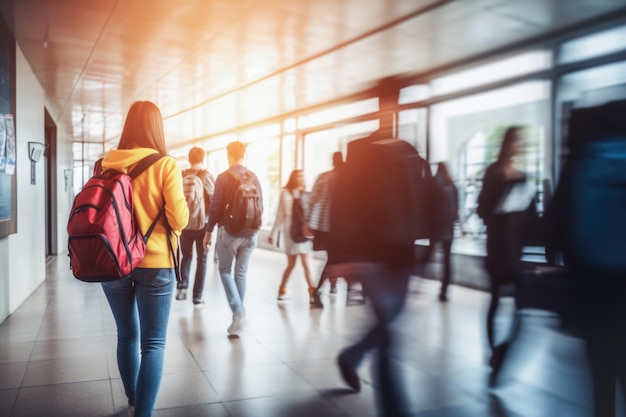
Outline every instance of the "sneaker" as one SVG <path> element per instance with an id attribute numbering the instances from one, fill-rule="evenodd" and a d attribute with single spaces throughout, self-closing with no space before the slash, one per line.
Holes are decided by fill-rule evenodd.
<path id="1" fill-rule="evenodd" d="M 194 298 L 193 300 L 193 304 L 196 306 L 201 306 L 205 304 L 205 301 L 201 298 Z"/>
<path id="2" fill-rule="evenodd" d="M 228 328 L 227 330 L 230 336 L 238 336 L 242 334 L 245 326 L 245 318 L 243 315 L 239 314 L 234 314 L 233 316 L 233 320 L 231 324 Z"/>
<path id="3" fill-rule="evenodd" d="M 176 300 L 184 300 L 188 297 L 187 296 L 186 292 L 187 293 L 186 289 L 178 289 L 178 291 L 176 295 Z"/>

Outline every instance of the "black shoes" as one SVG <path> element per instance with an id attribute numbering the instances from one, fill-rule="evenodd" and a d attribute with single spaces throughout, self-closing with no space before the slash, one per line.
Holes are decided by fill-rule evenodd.
<path id="1" fill-rule="evenodd" d="M 497 378 L 500 372 L 507 352 L 509 347 L 509 343 L 502 343 L 494 348 L 492 355 L 489 361 L 489 365 L 491 366 L 492 370 L 489 380 L 490 386 L 495 386 L 497 383 Z"/>
<path id="2" fill-rule="evenodd" d="M 319 288 L 315 290 L 313 294 L 313 300 L 312 305 L 315 307 L 319 308 L 323 308 L 324 307 L 323 303 L 321 299 L 322 294 L 321 289 L 320 290 Z"/>
<path id="3" fill-rule="evenodd" d="M 361 387 L 360 380 L 356 372 L 352 370 L 348 365 L 345 353 L 341 353 L 338 358 L 338 366 L 342 377 L 344 381 L 349 386 L 356 391 L 360 393 Z"/>

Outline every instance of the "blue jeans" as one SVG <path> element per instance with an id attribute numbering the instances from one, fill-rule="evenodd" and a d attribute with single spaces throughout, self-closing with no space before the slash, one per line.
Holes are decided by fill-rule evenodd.
<path id="1" fill-rule="evenodd" d="M 376 363 L 377 368 L 376 373 L 380 388 L 377 400 L 382 416 L 399 416 L 408 411 L 409 403 L 401 376 L 398 361 L 393 355 L 394 336 L 390 326 L 403 310 L 407 296 L 410 273 L 408 268 L 398 269 L 381 264 L 369 264 L 349 276 L 350 280 L 360 281 L 363 287 L 363 295 L 367 299 L 375 317 L 375 322 L 359 341 L 343 350 L 341 354 L 354 372 L 369 351 L 375 350 L 377 354 Z"/>
<path id="2" fill-rule="evenodd" d="M 112 311 L 116 323 L 118 335 L 117 350 L 118 367 L 129 403 L 135 406 L 135 417 L 148 417 L 152 415 L 162 377 L 167 329 L 175 283 L 175 274 L 173 269 L 136 268 L 130 277 L 101 284 Z M 141 346 L 141 357 L 139 350 L 139 342 Z"/>
<path id="3" fill-rule="evenodd" d="M 203 239 L 205 234 L 204 230 L 187 230 L 182 232 L 180 239 L 180 244 L 182 257 L 181 264 L 181 270 L 182 282 L 178 283 L 178 289 L 187 289 L 189 285 L 189 277 L 194 245 L 195 244 L 197 262 L 196 267 L 195 278 L 193 288 L 193 299 L 201 299 L 203 294 L 206 272 L 206 266 L 208 251 L 203 248 Z"/>
<path id="4" fill-rule="evenodd" d="M 218 230 L 216 245 L 216 250 L 218 255 L 219 271 L 221 280 L 224 287 L 227 299 L 233 314 L 244 315 L 245 311 L 243 304 L 245 298 L 247 270 L 252 252 L 257 245 L 257 233 L 249 236 L 238 237 L 230 235 L 222 226 Z M 233 275 L 233 259 L 235 263 Z"/>

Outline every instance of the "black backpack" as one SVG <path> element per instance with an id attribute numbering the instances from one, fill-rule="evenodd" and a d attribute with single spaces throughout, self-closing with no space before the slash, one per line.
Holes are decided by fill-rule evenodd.
<path id="1" fill-rule="evenodd" d="M 241 174 L 238 173 L 234 170 L 230 169 L 225 171 L 236 180 L 236 186 L 232 192 L 225 208 L 224 227 L 229 234 L 250 234 L 258 231 L 261 227 L 263 210 L 261 198 L 261 191 L 257 186 L 257 182 L 255 174 L 248 170 Z"/>
<path id="2" fill-rule="evenodd" d="M 305 223 L 304 216 L 305 218 L 305 211 L 304 207 L 307 203 L 308 197 L 306 193 L 302 193 L 300 197 L 296 198 L 296 197 L 293 198 L 291 218 L 290 231 L 290 235 L 292 239 L 295 243 L 301 243 L 305 242 L 311 238 L 304 234 L 303 227 Z"/>

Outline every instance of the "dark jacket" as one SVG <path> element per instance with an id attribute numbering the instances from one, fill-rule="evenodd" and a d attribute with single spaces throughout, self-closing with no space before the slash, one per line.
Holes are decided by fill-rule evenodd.
<path id="1" fill-rule="evenodd" d="M 212 232 L 216 224 L 220 226 L 224 225 L 224 217 L 226 206 L 238 184 L 236 178 L 229 174 L 227 170 L 218 175 L 215 181 L 215 187 L 209 213 L 209 222 L 208 220 L 206 231 Z M 233 170 L 240 174 L 250 171 L 246 167 L 239 165 L 235 165 L 229 168 L 229 170 Z M 256 186 L 259 191 L 261 199 L 260 203 L 262 208 L 262 190 L 257 176 L 255 174 L 254 177 Z M 236 236 L 248 236 L 249 234 L 239 234 Z"/>
<path id="2" fill-rule="evenodd" d="M 328 249 L 329 263 L 362 262 L 374 262 L 400 267 L 408 267 L 416 264 L 414 241 L 419 238 L 428 236 L 428 225 L 430 213 L 423 212 L 421 203 L 427 204 L 430 200 L 422 195 L 422 178 L 426 175 L 430 185 L 433 179 L 428 165 L 411 145 L 404 141 L 383 137 L 378 132 L 369 137 L 349 142 L 346 162 L 338 174 L 333 192 L 330 216 L 330 242 Z"/>
<path id="3" fill-rule="evenodd" d="M 496 208 L 507 191 L 515 182 L 526 181 L 526 178 L 514 180 L 507 180 L 501 172 L 497 162 L 487 168 L 484 175 L 483 184 L 478 199 L 477 213 L 483 220 L 487 228 L 487 236 L 485 265 L 488 272 L 494 277 L 500 277 L 504 280 L 511 278 L 522 269 L 521 259 L 524 243 L 524 236 L 526 228 L 535 208 L 533 199 L 526 210 L 506 213 L 497 213 Z"/>
<path id="4" fill-rule="evenodd" d="M 434 203 L 431 231 L 431 239 L 436 240 L 453 240 L 454 236 L 454 227 L 455 223 L 458 218 L 458 191 L 454 183 L 450 181 L 442 175 L 435 175 L 434 180 Z"/>
<path id="5" fill-rule="evenodd" d="M 626 99 L 591 108 L 575 109 L 570 118 L 568 143 L 570 152 L 564 165 L 548 216 L 551 241 L 562 253 L 566 265 L 578 270 L 622 274 L 626 273 L 626 117 Z"/>

